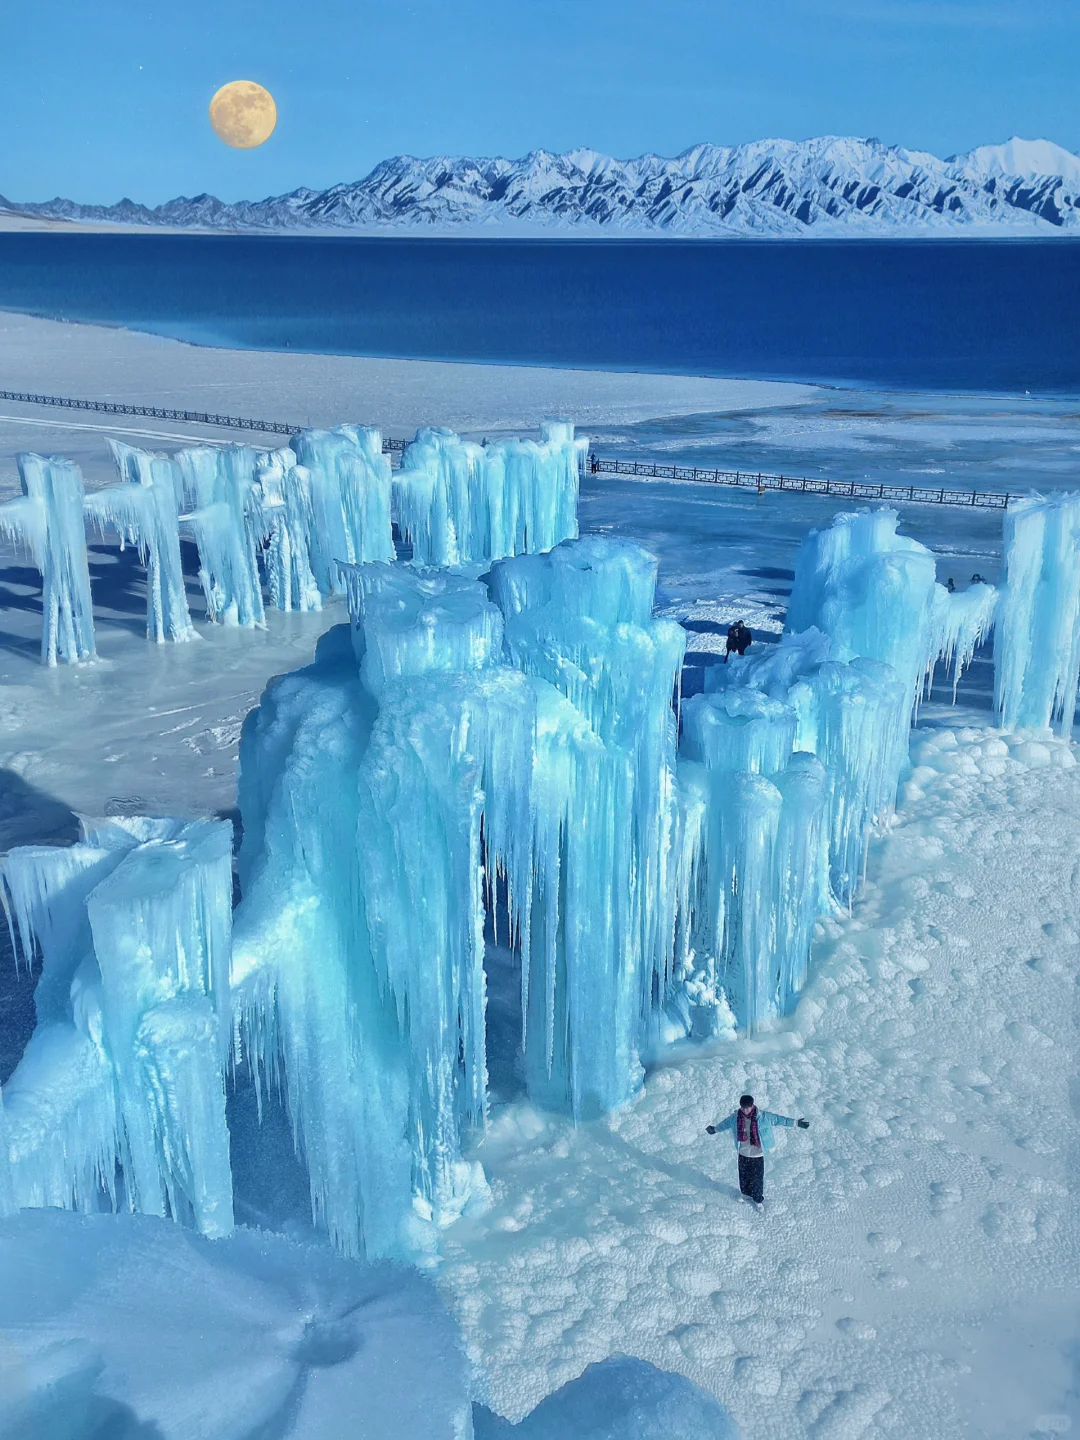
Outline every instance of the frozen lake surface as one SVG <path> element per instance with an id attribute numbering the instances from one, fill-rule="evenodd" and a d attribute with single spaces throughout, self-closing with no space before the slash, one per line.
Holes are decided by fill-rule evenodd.
<path id="1" fill-rule="evenodd" d="M 1076 1362 L 1080 1226 L 1073 1173 L 1080 1131 L 1069 1093 L 1076 1059 L 1075 998 L 1079 970 L 1080 766 L 1067 767 L 1059 745 L 1048 768 L 1032 768 L 990 731 L 989 664 L 983 656 L 963 685 L 959 711 L 926 706 L 896 824 L 872 848 L 867 885 L 853 913 L 820 926 L 811 984 L 792 1022 L 779 1033 L 654 1068 L 637 1103 L 578 1130 L 517 1104 L 500 1107 L 478 1151 L 493 1185 L 494 1208 L 448 1230 L 437 1285 L 462 1327 L 480 1399 L 515 1419 L 594 1361 L 623 1352 L 683 1374 L 720 1398 L 750 1440 L 939 1440 L 944 1436 L 1037 1440 L 1080 1425 Z M 1016 489 L 1076 486 L 1080 411 L 1073 401 L 880 395 L 730 382 L 203 351 L 164 340 L 7 317 L 0 327 L 0 386 L 213 408 L 311 422 L 360 418 L 402 434 L 425 419 L 475 433 L 531 426 L 551 409 L 567 410 L 607 453 L 882 479 L 941 474 L 947 483 Z M 156 647 L 145 642 L 143 573 L 134 554 L 96 545 L 91 554 L 101 662 L 47 673 L 39 666 L 40 582 L 24 560 L 0 552 L 0 845 L 73 839 L 76 813 L 231 814 L 239 727 L 270 676 L 306 663 L 321 631 L 345 618 L 336 604 L 313 616 L 269 614 L 265 633 L 208 627 L 189 555 L 189 590 L 199 643 Z M 804 533 L 846 507 L 824 499 L 590 477 L 582 488 L 581 529 L 634 538 L 660 558 L 659 606 L 693 632 L 685 683 L 692 688 L 730 618 L 743 614 L 762 640 L 780 632 L 795 553 Z M 135 425 L 0 405 L 0 474 L 10 494 L 16 448 L 71 454 L 94 487 L 112 479 L 104 436 L 129 436 Z M 739 1202 L 730 1145 L 703 1133 L 747 1087 L 773 1110 L 810 1117 L 810 1132 L 785 1132 L 768 1171 L 766 1213 L 752 1213 Z M 911 506 L 902 526 L 939 555 L 939 578 L 998 577 L 1000 516 Z M 7 992 L 0 1075 L 10 1070 L 26 1023 L 26 980 Z M 166 449 L 193 437 L 147 424 Z"/>

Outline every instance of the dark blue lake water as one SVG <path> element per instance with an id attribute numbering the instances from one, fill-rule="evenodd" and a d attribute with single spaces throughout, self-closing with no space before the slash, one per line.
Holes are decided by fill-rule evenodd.
<path id="1" fill-rule="evenodd" d="M 282 237 L 0 234 L 0 308 L 74 320 L 124 325 L 200 343 L 249 348 L 827 381 L 856 385 L 999 392 L 1080 393 L 1080 241 L 717 242 L 453 240 Z"/>

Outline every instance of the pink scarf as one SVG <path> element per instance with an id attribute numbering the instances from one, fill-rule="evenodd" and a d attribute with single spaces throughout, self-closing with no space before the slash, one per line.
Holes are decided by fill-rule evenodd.
<path id="1" fill-rule="evenodd" d="M 761 1148 L 757 1117 L 757 1110 L 755 1105 L 747 1115 L 740 1107 L 737 1113 L 737 1136 L 739 1143 L 749 1143 L 757 1148 Z"/>

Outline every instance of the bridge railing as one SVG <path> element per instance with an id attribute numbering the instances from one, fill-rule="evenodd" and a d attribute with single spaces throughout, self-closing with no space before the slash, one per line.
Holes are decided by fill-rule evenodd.
<path id="1" fill-rule="evenodd" d="M 760 492 L 775 490 L 799 493 L 818 494 L 854 499 L 870 499 L 1004 510 L 1013 497 L 1005 492 L 956 490 L 942 487 L 900 486 L 864 481 L 846 481 L 815 477 L 797 477 L 765 472 L 748 472 L 604 458 L 590 453 L 587 467 L 590 474 L 614 474 L 640 478 L 698 482 L 753 490 Z"/>

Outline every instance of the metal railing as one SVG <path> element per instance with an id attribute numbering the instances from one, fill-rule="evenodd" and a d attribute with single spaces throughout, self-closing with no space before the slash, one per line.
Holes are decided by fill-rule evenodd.
<path id="1" fill-rule="evenodd" d="M 45 395 L 35 393 L 0 390 L 0 400 L 99 413 L 143 417 L 209 425 L 224 428 L 291 436 L 308 427 L 296 423 L 261 420 L 206 412 Z M 383 439 L 383 451 L 399 452 L 405 448 L 405 440 Z"/>
<path id="2" fill-rule="evenodd" d="M 1004 510 L 1012 498 L 1009 493 L 893 485 L 863 481 L 843 481 L 809 477 L 795 477 L 763 472 L 745 472 L 603 458 L 590 453 L 587 466 L 589 474 L 614 474 L 641 478 L 699 482 L 754 490 L 760 493 L 774 490 L 799 493 L 828 495 L 854 499 L 872 499 Z"/>
<path id="3" fill-rule="evenodd" d="M 850 499 L 879 500 L 1001 510 L 1006 509 L 1012 497 L 1008 493 L 913 486 L 901 486 L 863 481 L 845 481 L 758 472 L 747 472 L 605 458 L 590 453 L 586 464 L 590 474 L 612 474 L 639 478 L 698 482 L 745 489 L 827 495 Z M 298 424 L 160 407 L 52 396 L 26 392 L 0 390 L 0 400 L 99 413 L 152 418 L 208 425 L 231 429 L 290 436 L 307 427 Z M 400 455 L 408 441 L 387 438 L 383 440 L 383 452 Z"/>

